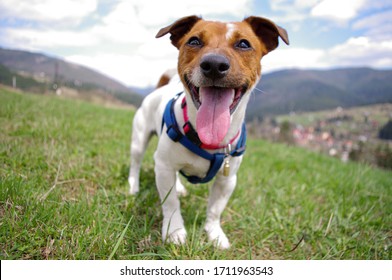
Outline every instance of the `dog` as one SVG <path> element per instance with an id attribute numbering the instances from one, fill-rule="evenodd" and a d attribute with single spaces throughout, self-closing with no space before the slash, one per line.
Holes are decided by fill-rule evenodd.
<path id="1" fill-rule="evenodd" d="M 139 175 L 144 152 L 151 136 L 156 133 L 159 138 L 157 148 L 154 154 L 156 184 L 161 201 L 163 214 L 162 233 L 162 241 L 178 244 L 185 244 L 187 235 L 180 209 L 179 195 L 185 195 L 186 191 L 179 178 L 179 173 L 183 174 L 191 183 L 205 183 L 215 178 L 209 197 L 205 227 L 209 240 L 220 249 L 230 248 L 230 243 L 220 224 L 221 215 L 236 185 L 237 179 L 236 175 L 241 163 L 246 141 L 246 129 L 244 123 L 245 112 L 251 93 L 261 76 L 261 58 L 277 47 L 279 36 L 288 46 L 289 42 L 287 31 L 266 18 L 251 16 L 240 22 L 225 23 L 205 20 L 197 16 L 186 16 L 157 32 L 156 39 L 170 33 L 170 41 L 179 51 L 177 71 L 178 75 L 172 78 L 168 84 L 158 88 L 146 97 L 134 116 L 131 143 L 131 166 L 128 180 L 131 194 L 136 194 L 139 190 Z"/>

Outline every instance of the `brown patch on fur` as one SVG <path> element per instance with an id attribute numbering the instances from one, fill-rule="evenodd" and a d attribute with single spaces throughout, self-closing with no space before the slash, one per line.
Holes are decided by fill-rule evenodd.
<path id="1" fill-rule="evenodd" d="M 160 80 L 159 80 L 157 85 L 156 88 L 159 88 L 164 86 L 168 84 L 171 78 L 171 77 L 166 74 L 163 74 L 160 78 Z"/>

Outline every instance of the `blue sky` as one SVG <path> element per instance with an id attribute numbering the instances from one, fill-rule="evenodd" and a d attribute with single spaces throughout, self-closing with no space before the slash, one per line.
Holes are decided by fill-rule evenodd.
<path id="1" fill-rule="evenodd" d="M 211 0 L 114 0 L 0 0 L 0 47 L 41 52 L 87 66 L 114 78 L 130 86 L 138 86 L 142 87 L 155 84 L 162 72 L 176 66 L 177 50 L 170 44 L 168 36 L 160 39 L 155 39 L 155 35 L 159 29 L 171 23 L 180 17 L 192 14 L 200 15 L 207 19 L 227 21 L 238 21 L 249 15 L 268 17 L 287 30 L 290 38 L 290 47 L 281 42 L 278 49 L 264 57 L 262 61 L 264 73 L 286 68 L 301 68 L 324 69 L 339 67 L 366 66 L 381 69 L 392 69 L 392 0 L 386 0 Z"/>

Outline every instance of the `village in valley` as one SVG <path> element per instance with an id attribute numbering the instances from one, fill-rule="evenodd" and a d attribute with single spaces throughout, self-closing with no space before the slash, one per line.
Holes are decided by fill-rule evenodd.
<path id="1" fill-rule="evenodd" d="M 249 123 L 248 128 L 250 134 L 256 137 L 265 139 L 276 142 L 281 142 L 302 147 L 334 157 L 338 158 L 344 162 L 353 161 L 359 161 L 383 168 L 388 169 L 392 169 L 392 103 L 388 103 L 369 106 L 350 108 L 346 109 L 341 107 L 331 110 L 317 112 L 297 113 L 292 113 L 288 115 L 273 117 L 266 117 L 262 121 L 255 119 Z"/>

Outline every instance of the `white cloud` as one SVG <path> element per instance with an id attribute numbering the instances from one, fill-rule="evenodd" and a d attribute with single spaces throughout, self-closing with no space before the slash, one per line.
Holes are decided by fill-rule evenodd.
<path id="1" fill-rule="evenodd" d="M 355 29 L 362 29 L 377 28 L 381 28 L 385 25 L 390 24 L 392 17 L 392 10 L 386 10 L 388 11 L 384 11 L 370 15 L 355 21 L 353 25 L 354 30 Z"/>
<path id="2" fill-rule="evenodd" d="M 311 16 L 335 20 L 339 22 L 344 22 L 351 19 L 355 18 L 358 14 L 359 10 L 363 7 L 366 1 L 364 0 L 353 0 L 349 1 L 335 0 L 323 0 L 311 9 Z"/>
<path id="3" fill-rule="evenodd" d="M 323 68 L 346 67 L 360 67 L 364 66 L 376 68 L 387 68 L 392 66 L 392 39 L 379 41 L 374 40 L 371 38 L 362 36 L 360 37 L 353 37 L 348 39 L 344 42 L 328 49 L 289 48 L 277 49 L 262 59 L 263 71 L 265 73 L 286 68 Z"/>
<path id="4" fill-rule="evenodd" d="M 366 33 L 363 34 L 370 37 L 375 40 L 387 40 L 392 38 L 392 20 L 391 22 L 392 14 L 392 10 L 388 10 L 370 15 L 355 21 L 352 26 L 354 30 L 362 30 Z"/>
<path id="5" fill-rule="evenodd" d="M 65 58 L 68 61 L 84 65 L 97 70 L 127 85 L 137 86 L 142 87 L 155 85 L 158 81 L 160 76 L 167 70 L 176 67 L 176 58 L 165 57 L 157 59 L 147 59 L 140 55 L 107 54 L 102 54 L 82 55 L 77 55 L 69 56 Z"/>
<path id="6" fill-rule="evenodd" d="M 41 30 L 21 28 L 22 29 L 8 29 L 3 30 L 4 37 L 5 35 L 7 39 L 7 44 L 11 44 L 15 47 L 23 49 L 38 50 L 44 48 L 69 47 L 75 48 L 79 47 L 94 46 L 97 42 L 97 38 L 94 37 L 93 34 L 61 30 Z"/>
<path id="7" fill-rule="evenodd" d="M 270 5 L 272 10 L 279 11 L 290 11 L 306 10 L 313 7 L 313 6 L 317 4 L 320 0 L 270 0 Z"/>
<path id="8" fill-rule="evenodd" d="M 345 42 L 332 48 L 328 53 L 328 56 L 332 64 L 337 64 L 341 66 L 368 66 L 377 68 L 384 67 L 390 67 L 392 64 L 392 39 L 385 41 L 375 41 L 367 37 L 354 37 L 349 39 Z"/>
<path id="9" fill-rule="evenodd" d="M 1 0 L 0 7 L 1 8 L 3 17 L 14 18 L 21 18 L 25 20 L 34 20 L 40 22 L 60 22 L 66 20 L 71 20 L 78 21 L 87 15 L 95 11 L 97 7 L 97 0 L 63 0 L 59 1 L 53 0 Z"/>
<path id="10" fill-rule="evenodd" d="M 93 27 L 91 32 L 104 40 L 109 40 L 120 43 L 143 43 L 153 38 L 160 28 L 165 26 L 184 16 L 193 14 L 202 15 L 207 19 L 211 19 L 222 16 L 241 17 L 245 14 L 250 13 L 251 9 L 250 5 L 252 0 L 244 0 L 234 1 L 228 4 L 226 0 L 217 0 L 213 1 L 207 0 L 200 0 L 196 2 L 172 0 L 160 1 L 162 0 L 152 0 L 148 1 L 142 0 L 129 1 L 123 0 L 118 2 L 108 14 L 101 17 L 100 22 Z"/>
<path id="11" fill-rule="evenodd" d="M 263 69 L 264 73 L 278 70 L 286 68 L 323 68 L 328 67 L 328 64 L 324 63 L 323 60 L 325 56 L 325 50 L 319 49 L 295 48 L 286 48 L 284 49 L 278 49 L 265 56 L 262 60 Z"/>
<path id="12" fill-rule="evenodd" d="M 252 0 L 238 0 L 234 1 L 220 0 L 213 0 L 215 1 L 207 0 L 189 1 L 167 0 L 163 1 L 159 0 L 152 0 L 148 1 L 142 0 L 135 0 L 130 4 L 125 4 L 133 6 L 142 24 L 148 26 L 160 26 L 168 23 L 181 17 L 194 14 L 198 15 L 202 15 L 210 19 L 216 17 L 233 17 L 238 18 L 250 13 L 251 9 Z M 126 0 L 123 3 L 127 3 Z"/>
<path id="13" fill-rule="evenodd" d="M 374 10 L 372 9 L 380 10 L 384 10 L 392 7 L 392 2 L 389 0 L 376 0 L 378 1 L 370 0 L 366 0 L 366 9 Z"/>
<path id="14" fill-rule="evenodd" d="M 274 20 L 275 19 L 280 22 L 289 22 L 297 27 L 294 28 L 299 29 L 298 23 L 300 23 L 304 20 L 309 17 L 309 12 L 312 7 L 317 4 L 320 0 L 269 0 L 271 9 L 279 13 L 283 13 L 282 15 L 274 16 Z"/>

